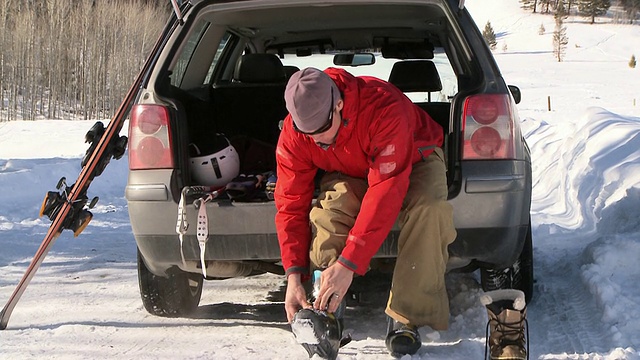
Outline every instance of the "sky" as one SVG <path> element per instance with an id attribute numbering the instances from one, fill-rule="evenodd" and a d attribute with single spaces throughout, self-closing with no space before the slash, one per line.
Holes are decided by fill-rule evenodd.
<path id="1" fill-rule="evenodd" d="M 535 294 L 528 308 L 531 359 L 640 359 L 640 179 L 640 66 L 632 70 L 628 65 L 631 55 L 640 56 L 640 25 L 605 24 L 605 19 L 596 19 L 598 25 L 589 25 L 587 20 L 575 16 L 566 20 L 569 42 L 564 62 L 557 62 L 552 53 L 553 17 L 525 12 L 512 0 L 470 0 L 465 3 L 481 29 L 489 19 L 497 36 L 498 45 L 494 55 L 508 84 L 518 85 L 523 93 L 518 109 L 522 131 L 532 151 L 534 184 L 531 212 L 534 244 Z M 88 196 L 100 196 L 91 225 L 77 238 L 67 231 L 58 239 L 14 311 L 6 330 L 0 332 L 0 359 L 306 359 L 306 352 L 293 340 L 283 312 L 283 277 L 270 275 L 206 282 L 199 310 L 190 318 L 165 319 L 150 315 L 143 309 L 138 290 L 134 241 L 130 228 L 124 192 L 128 168 L 125 159 L 113 162 L 92 184 Z M 84 121 L 42 120 L 0 122 L 0 300 L 7 301 L 36 251 L 50 223 L 38 217 L 41 200 L 62 175 L 73 179 L 79 172 L 80 159 L 86 149 L 83 136 L 93 123 Z M 422 328 L 423 347 L 418 354 L 403 359 L 479 359 L 484 355 L 486 312 L 478 300 L 481 294 L 478 273 L 463 274 L 451 273 L 446 276 L 451 306 L 450 329 L 442 332 Z M 386 359 L 384 302 L 371 290 L 360 305 L 349 308 L 344 322 L 355 340 L 340 351 L 339 359 Z M 547 33 L 538 35 L 541 23 Z"/>

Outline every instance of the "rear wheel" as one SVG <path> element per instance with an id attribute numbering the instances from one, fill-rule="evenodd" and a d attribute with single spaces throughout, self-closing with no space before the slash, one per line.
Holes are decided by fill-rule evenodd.
<path id="1" fill-rule="evenodd" d="M 138 269 L 139 289 L 144 307 L 150 314 L 165 317 L 175 317 L 184 316 L 194 312 L 197 308 L 201 297 L 203 286 L 203 275 L 197 274 L 182 271 L 176 268 L 169 271 L 168 277 L 157 276 L 149 271 L 144 262 L 139 250 L 138 251 L 137 261 Z"/>
<path id="2" fill-rule="evenodd" d="M 522 253 L 513 265 L 505 269 L 497 269 L 481 268 L 481 284 L 484 291 L 488 291 L 500 289 L 517 289 L 524 292 L 526 302 L 529 303 L 533 295 L 534 280 L 533 257 L 533 253 L 531 227 L 531 223 L 529 222 L 528 228 Z"/>

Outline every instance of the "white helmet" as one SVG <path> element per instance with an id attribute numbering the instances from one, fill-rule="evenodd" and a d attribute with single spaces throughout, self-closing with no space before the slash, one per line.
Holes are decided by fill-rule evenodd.
<path id="1" fill-rule="evenodd" d="M 193 150 L 192 154 L 190 154 L 190 169 L 193 180 L 199 185 L 219 187 L 224 186 L 239 174 L 240 163 L 239 156 L 236 150 L 229 141 L 223 134 L 217 134 L 210 145 L 210 149 L 204 149 L 202 151 L 194 144 L 190 144 Z M 209 155 L 202 155 L 203 152 Z"/>

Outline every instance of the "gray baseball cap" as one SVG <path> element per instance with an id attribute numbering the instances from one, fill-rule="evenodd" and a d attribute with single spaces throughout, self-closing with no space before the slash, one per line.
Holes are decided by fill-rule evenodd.
<path id="1" fill-rule="evenodd" d="M 324 72 L 316 68 L 308 67 L 293 74 L 287 84 L 284 95 L 287 109 L 291 115 L 296 127 L 301 131 L 307 133 L 311 133 L 321 128 L 326 125 L 331 111 L 333 111 L 332 104 L 334 108 L 340 98 L 340 93 L 334 81 Z"/>

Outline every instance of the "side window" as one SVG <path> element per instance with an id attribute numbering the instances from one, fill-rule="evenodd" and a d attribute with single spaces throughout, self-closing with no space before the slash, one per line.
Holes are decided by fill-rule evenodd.
<path id="1" fill-rule="evenodd" d="M 443 49 L 441 53 L 436 53 L 433 60 L 436 65 L 441 81 L 443 89 L 437 96 L 435 101 L 447 102 L 451 102 L 453 97 L 459 92 L 457 77 L 446 54 Z"/>
<path id="2" fill-rule="evenodd" d="M 170 84 L 176 87 L 180 87 L 188 66 L 196 49 L 198 44 L 202 38 L 210 23 L 205 21 L 200 21 L 196 26 L 193 32 L 189 36 L 189 37 L 185 44 L 173 70 L 170 76 Z"/>
<path id="3" fill-rule="evenodd" d="M 211 77 L 213 76 L 214 70 L 221 56 L 224 51 L 228 46 L 230 38 L 231 38 L 231 34 L 226 32 L 220 42 L 212 63 L 211 64 L 208 71 L 203 84 L 209 84 L 211 81 Z"/>

